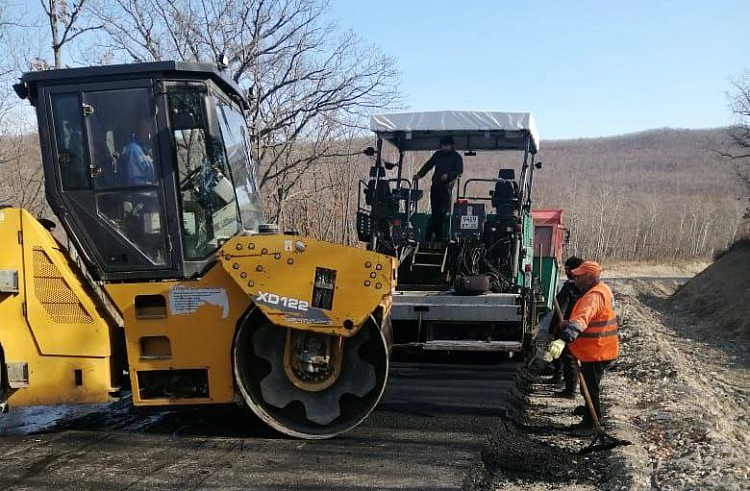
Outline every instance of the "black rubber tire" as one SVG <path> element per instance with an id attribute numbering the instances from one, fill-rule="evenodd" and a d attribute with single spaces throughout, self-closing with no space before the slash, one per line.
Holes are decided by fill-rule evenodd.
<path id="1" fill-rule="evenodd" d="M 232 356 L 235 384 L 241 397 L 249 408 L 262 420 L 277 431 L 293 437 L 307 439 L 324 439 L 333 437 L 354 428 L 367 417 L 377 404 L 382 396 L 387 381 L 389 366 L 388 344 L 380 327 L 373 317 L 366 322 L 352 339 L 362 336 L 369 336 L 356 351 L 362 363 L 368 363 L 374 367 L 375 375 L 375 387 L 361 398 L 347 392 L 338 400 L 340 415 L 329 424 L 321 425 L 306 419 L 304 404 L 295 401 L 282 408 L 275 407 L 264 400 L 260 384 L 271 372 L 271 365 L 267 360 L 257 356 L 253 348 L 253 332 L 262 327 L 267 328 L 270 323 L 259 311 L 255 311 L 244 320 L 236 332 Z M 339 379 L 329 388 L 317 393 L 304 393 L 305 397 L 330 396 L 340 383 L 344 383 L 347 374 L 345 361 Z M 283 343 L 278 356 L 283 356 Z M 272 329 L 285 329 L 278 327 L 270 325 Z"/>

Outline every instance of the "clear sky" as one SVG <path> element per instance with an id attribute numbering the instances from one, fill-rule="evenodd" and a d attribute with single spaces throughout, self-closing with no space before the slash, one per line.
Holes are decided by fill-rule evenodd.
<path id="1" fill-rule="evenodd" d="M 694 128 L 724 126 L 732 122 L 725 93 L 730 87 L 729 78 L 750 67 L 750 0 L 673 1 L 611 0 L 514 0 L 331 0 L 332 15 L 340 27 L 355 31 L 386 53 L 396 57 L 402 74 L 402 87 L 409 110 L 476 109 L 534 112 L 542 139 L 610 135 L 660 127 Z"/>

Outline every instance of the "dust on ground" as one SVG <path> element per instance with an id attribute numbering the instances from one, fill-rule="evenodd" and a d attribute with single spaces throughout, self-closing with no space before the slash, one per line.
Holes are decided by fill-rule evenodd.
<path id="1" fill-rule="evenodd" d="M 610 416 L 633 424 L 640 434 L 651 464 L 651 490 L 746 490 L 750 472 L 750 436 L 748 425 L 748 408 L 750 404 L 749 345 L 747 341 L 728 338 L 723 330 L 711 330 L 700 327 L 705 320 L 680 307 L 680 303 L 670 297 L 679 285 L 671 281 L 649 282 L 633 281 L 619 283 L 615 295 L 620 310 L 621 355 L 605 376 L 603 397 Z M 727 303 L 724 308 L 729 309 L 735 307 Z"/>
<path id="2" fill-rule="evenodd" d="M 602 265 L 603 270 L 602 273 L 603 278 L 629 278 L 652 277 L 685 278 L 692 277 L 710 265 L 709 261 L 690 261 L 688 262 L 675 262 L 670 264 L 650 262 L 609 262 Z"/>

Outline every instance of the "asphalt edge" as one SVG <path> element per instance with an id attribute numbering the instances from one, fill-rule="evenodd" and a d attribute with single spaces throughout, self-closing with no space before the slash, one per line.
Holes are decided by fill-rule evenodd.
<path id="1" fill-rule="evenodd" d="M 605 489 L 611 491 L 644 491 L 652 489 L 652 468 L 650 458 L 641 438 L 639 429 L 627 421 L 627 413 L 632 413 L 635 409 L 622 402 L 616 405 L 606 404 L 607 423 L 606 431 L 614 437 L 629 441 L 631 445 L 617 447 L 606 452 L 606 480 Z M 491 456 L 486 454 L 485 450 L 491 442 L 503 429 L 507 431 L 523 425 L 526 415 L 534 383 L 540 380 L 540 363 L 532 363 L 522 367 L 516 376 L 514 387 L 509 391 L 507 413 L 500 415 L 502 422 L 487 435 L 487 442 L 482 451 L 481 459 L 470 468 L 463 481 L 462 490 L 473 491 L 488 491 L 497 470 L 493 464 Z"/>
<path id="2" fill-rule="evenodd" d="M 508 401 L 505 412 L 499 415 L 501 422 L 487 434 L 478 460 L 470 466 L 464 476 L 461 488 L 462 491 L 491 491 L 490 487 L 497 471 L 497 467 L 489 450 L 493 440 L 503 431 L 515 431 L 517 426 L 521 426 L 526 417 L 529 400 L 528 395 L 535 377 L 529 369 L 530 365 L 525 364 L 518 370 L 514 382 L 514 386 L 508 391 Z"/>

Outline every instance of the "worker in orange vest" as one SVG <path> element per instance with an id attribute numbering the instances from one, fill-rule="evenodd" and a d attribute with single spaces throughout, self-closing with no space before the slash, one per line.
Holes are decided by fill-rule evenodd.
<path id="1" fill-rule="evenodd" d="M 603 373 L 612 360 L 616 359 L 619 353 L 618 329 L 612 290 L 600 280 L 601 268 L 596 262 L 587 261 L 571 271 L 575 282 L 582 295 L 575 304 L 569 319 L 560 324 L 560 339 L 566 343 L 571 354 L 580 361 L 581 371 L 597 415 L 601 422 L 600 393 L 600 386 Z M 574 434 L 584 436 L 594 432 L 594 424 L 587 410 L 581 423 L 572 428 Z"/>

